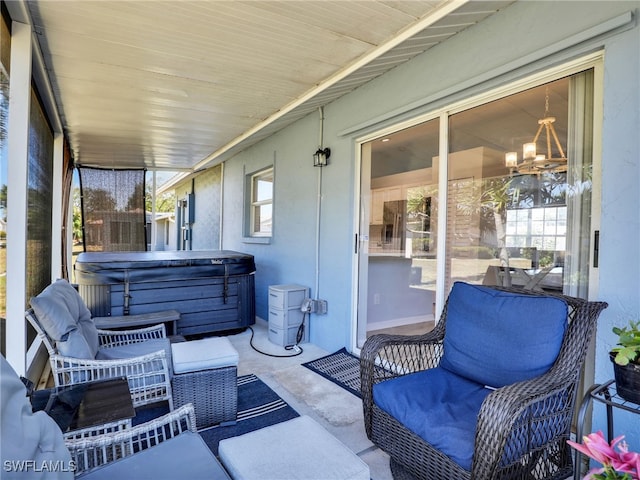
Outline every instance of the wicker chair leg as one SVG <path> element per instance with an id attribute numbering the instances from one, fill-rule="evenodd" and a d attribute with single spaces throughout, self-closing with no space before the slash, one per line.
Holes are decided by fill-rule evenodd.
<path id="1" fill-rule="evenodd" d="M 394 480 L 418 480 L 399 463 L 392 458 L 390 458 L 390 467 L 392 475 Z"/>

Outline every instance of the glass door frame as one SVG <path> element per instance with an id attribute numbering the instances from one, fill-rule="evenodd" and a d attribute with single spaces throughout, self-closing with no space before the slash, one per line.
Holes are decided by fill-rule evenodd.
<path id="1" fill-rule="evenodd" d="M 489 91 L 474 95 L 450 105 L 380 129 L 354 139 L 355 157 L 354 194 L 354 258 L 352 266 L 352 310 L 351 351 L 359 356 L 358 338 L 359 318 L 358 313 L 361 251 L 363 234 L 369 235 L 361 230 L 361 206 L 362 198 L 361 177 L 363 173 L 362 164 L 362 146 L 368 142 L 436 118 L 440 118 L 439 153 L 438 201 L 440 205 L 447 205 L 448 196 L 447 192 L 449 161 L 449 142 L 448 119 L 453 114 L 506 97 L 524 90 L 590 69 L 594 69 L 593 146 L 592 211 L 590 233 L 592 240 L 600 228 L 601 176 L 601 141 L 603 106 L 603 85 L 604 81 L 603 52 L 599 51 L 591 54 L 540 72 L 525 77 Z M 588 275 L 588 298 L 595 298 L 598 288 L 598 276 L 597 269 L 590 261 Z M 437 281 L 435 315 L 435 322 L 439 320 L 446 298 L 443 281 Z M 445 248 L 438 248 L 436 259 L 437 279 L 444 279 L 446 264 Z M 444 211 L 438 218 L 438 234 L 441 241 L 446 239 L 447 216 Z M 588 360 L 585 375 L 586 379 L 593 378 L 593 362 Z"/>

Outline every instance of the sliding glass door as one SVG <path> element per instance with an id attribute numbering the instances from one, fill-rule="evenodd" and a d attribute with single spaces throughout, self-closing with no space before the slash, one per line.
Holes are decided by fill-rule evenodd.
<path id="1" fill-rule="evenodd" d="M 377 139 L 362 146 L 361 198 L 359 260 L 358 337 L 358 347 L 362 345 L 368 334 L 392 329 L 406 333 L 427 331 L 434 319 L 436 280 L 436 254 L 438 247 L 437 223 L 438 181 L 438 148 L 439 120 L 432 120 L 405 130 Z"/>
<path id="2" fill-rule="evenodd" d="M 455 281 L 492 285 L 507 285 L 561 292 L 586 297 L 592 249 L 593 70 L 589 70 L 445 115 L 448 125 L 432 120 L 363 143 L 361 147 L 361 186 L 358 306 L 358 348 L 368 335 L 382 331 L 415 332 L 426 331 L 441 305 L 436 300 L 445 297 Z M 441 169 L 447 170 L 446 178 L 438 173 Z M 445 159 L 439 157 L 441 151 L 447 152 Z"/>
<path id="3" fill-rule="evenodd" d="M 590 235 L 592 160 L 592 103 L 584 100 L 593 97 L 593 74 L 589 71 L 530 89 L 505 98 L 454 114 L 449 117 L 447 219 L 445 288 L 447 292 L 455 280 L 494 285 L 513 285 L 533 289 L 557 291 L 586 296 Z"/>

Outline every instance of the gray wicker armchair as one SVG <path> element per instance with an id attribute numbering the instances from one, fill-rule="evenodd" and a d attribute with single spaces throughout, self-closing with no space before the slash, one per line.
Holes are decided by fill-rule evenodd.
<path id="1" fill-rule="evenodd" d="M 116 431 L 107 431 L 102 425 L 83 430 L 84 435 L 63 435 L 55 421 L 43 411 L 33 412 L 23 383 L 4 357 L 0 355 L 0 445 L 0 460 L 3 466 L 2 478 L 21 479 L 65 479 L 82 478 L 86 480 L 103 480 L 135 478 L 168 479 L 185 478 L 194 479 L 229 480 L 228 476 L 202 438 L 197 432 L 193 404 L 184 405 L 163 416 L 136 426 Z"/>
<path id="2" fill-rule="evenodd" d="M 165 401 L 173 408 L 171 382 L 171 350 L 164 324 L 130 330 L 100 330 L 96 328 L 90 312 L 76 290 L 65 280 L 61 279 L 51 284 L 36 297 L 31 298 L 32 309 L 26 311 L 25 316 L 47 348 L 53 377 L 56 387 L 110 378 L 127 377 L 134 407 Z"/>
<path id="3" fill-rule="evenodd" d="M 591 302 L 562 295 L 495 287 L 473 286 L 456 282 L 434 331 L 420 336 L 374 335 L 367 340 L 361 352 L 361 375 L 365 428 L 371 441 L 389 454 L 394 479 L 563 479 L 572 475 L 572 456 L 565 440 L 569 438 L 579 381 L 588 346 L 595 330 L 596 319 L 607 304 L 603 302 Z M 549 352 L 535 353 L 555 342 L 554 338 L 544 339 L 545 331 L 554 329 L 548 318 L 561 315 L 564 303 L 564 321 L 555 322 L 561 327 L 555 352 L 551 351 L 547 367 L 541 364 L 512 383 L 503 385 L 500 380 L 482 385 L 486 373 L 491 377 L 495 362 L 505 361 L 501 368 L 510 370 L 511 364 L 526 363 L 528 345 L 517 345 L 533 338 L 535 358 L 548 356 Z M 501 359 L 500 350 L 489 339 L 497 328 L 516 326 L 514 345 L 509 345 L 512 355 Z M 541 311 L 535 302 L 555 302 L 556 313 Z M 458 360 L 470 359 L 484 348 L 485 340 L 491 347 L 472 365 Z M 426 413 L 419 409 L 431 395 L 437 396 Z M 398 389 L 398 385 L 417 394 L 406 399 Z M 458 417 L 468 417 L 469 425 L 460 425 Z M 488 302 L 478 301 L 476 294 L 490 297 Z M 459 393 L 445 390 L 465 385 Z M 437 378 L 442 376 L 448 378 L 443 383 Z M 464 369 L 468 367 L 471 372 L 467 377 Z M 449 432 L 449 420 L 455 424 Z M 532 320 L 541 324 L 531 327 Z M 442 402 L 452 402 L 442 408 Z"/>

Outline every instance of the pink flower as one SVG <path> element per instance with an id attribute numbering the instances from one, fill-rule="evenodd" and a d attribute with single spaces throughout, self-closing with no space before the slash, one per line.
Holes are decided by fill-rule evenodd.
<path id="1" fill-rule="evenodd" d="M 625 436 L 619 436 L 612 440 L 610 444 L 606 441 L 602 432 L 600 431 L 584 436 L 582 444 L 571 441 L 567 441 L 568 444 L 582 453 L 602 464 L 602 467 L 593 469 L 589 471 L 585 479 L 594 479 L 609 480 L 618 479 L 639 480 L 640 466 L 640 454 L 635 452 L 629 452 L 627 443 L 622 441 Z M 617 446 L 617 451 L 613 448 Z"/>
<path id="2" fill-rule="evenodd" d="M 618 471 L 632 474 L 639 472 L 638 467 L 640 463 L 640 454 L 633 452 L 628 452 L 626 444 L 627 443 L 623 443 L 619 448 L 621 451 L 617 459 L 612 459 L 611 464 L 616 471 Z"/>

